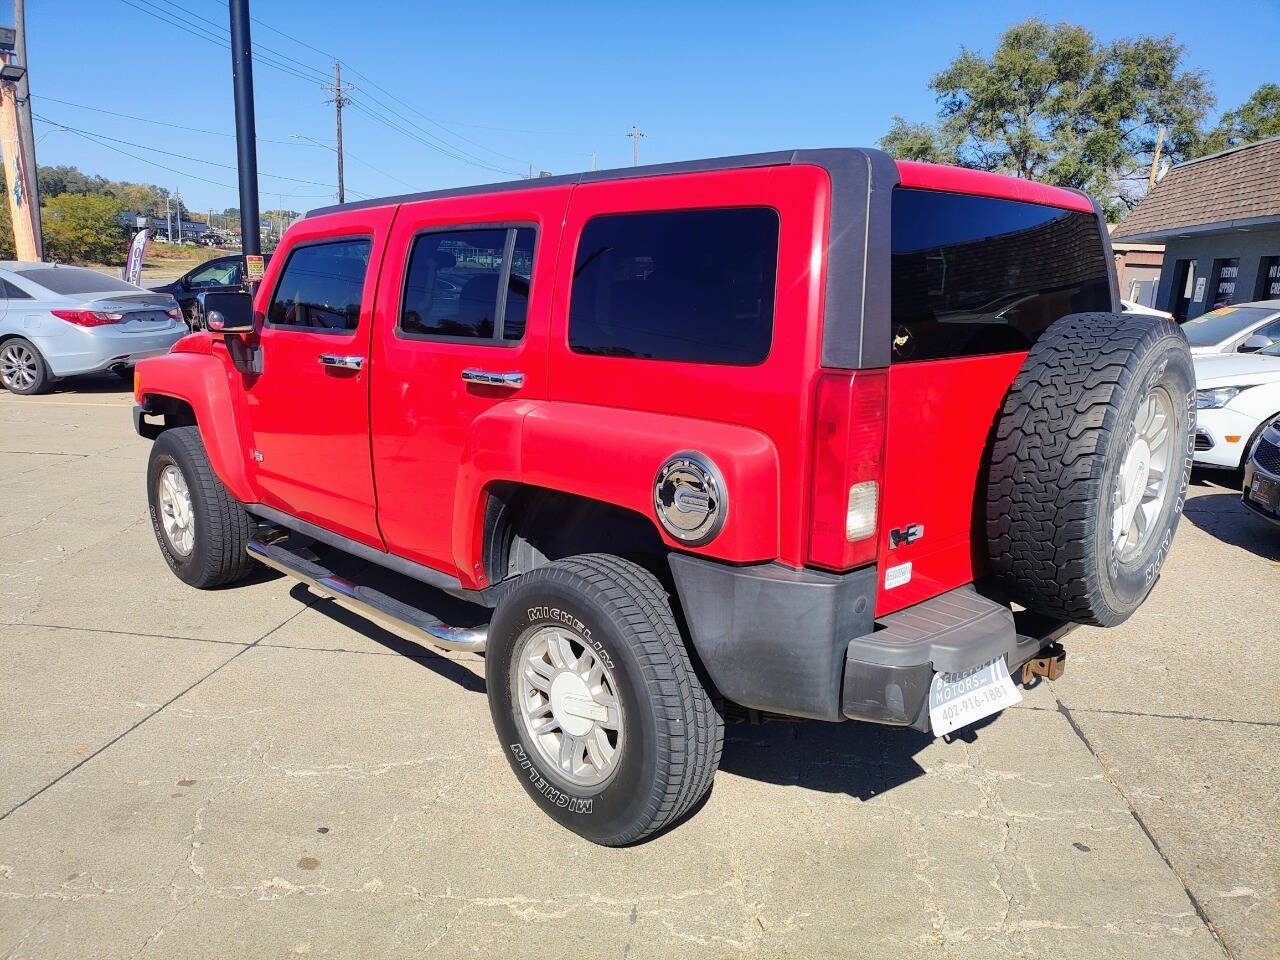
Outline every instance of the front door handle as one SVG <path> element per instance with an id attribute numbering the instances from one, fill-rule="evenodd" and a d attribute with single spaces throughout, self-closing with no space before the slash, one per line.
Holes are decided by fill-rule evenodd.
<path id="1" fill-rule="evenodd" d="M 519 372 L 494 372 L 475 369 L 464 369 L 461 374 L 462 381 L 467 382 L 514 389 L 518 389 L 524 385 L 524 374 Z"/>
<path id="2" fill-rule="evenodd" d="M 363 356 L 330 354 L 326 353 L 318 356 L 318 362 L 324 366 L 361 371 L 365 360 Z"/>

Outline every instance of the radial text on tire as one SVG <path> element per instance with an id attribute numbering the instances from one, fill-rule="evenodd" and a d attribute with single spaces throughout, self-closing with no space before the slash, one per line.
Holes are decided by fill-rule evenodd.
<path id="1" fill-rule="evenodd" d="M 596 843 L 613 846 L 635 842 L 676 821 L 706 794 L 720 759 L 724 730 L 722 716 L 696 673 L 678 629 L 666 592 L 653 574 L 638 565 L 611 555 L 589 554 L 561 560 L 523 574 L 502 598 L 491 622 L 485 661 L 491 712 L 502 750 L 526 791 L 543 811 L 567 828 Z"/>
<path id="2" fill-rule="evenodd" d="M 1181 513 L 1191 468 L 1195 417 L 1195 376 L 1185 336 L 1175 324 L 1164 318 L 1130 314 L 1081 313 L 1057 320 L 1033 346 L 1007 397 L 996 425 L 986 504 L 987 537 L 992 570 L 1013 599 L 1033 610 L 1074 622 L 1110 626 L 1128 619 L 1149 593 L 1166 558 Z"/>
<path id="3" fill-rule="evenodd" d="M 171 570 L 186 584 L 204 589 L 227 585 L 242 579 L 254 566 L 245 549 L 253 527 L 241 504 L 231 497 L 211 467 L 197 426 L 186 426 L 163 431 L 153 445 L 147 469 L 147 495 L 153 529 L 163 555 Z"/>

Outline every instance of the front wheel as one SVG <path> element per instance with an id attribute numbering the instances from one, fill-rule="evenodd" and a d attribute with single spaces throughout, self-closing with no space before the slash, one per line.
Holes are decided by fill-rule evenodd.
<path id="1" fill-rule="evenodd" d="M 151 520 L 160 549 L 171 570 L 185 583 L 203 589 L 227 585 L 243 579 L 254 565 L 245 550 L 253 527 L 242 505 L 231 497 L 210 466 L 198 427 L 190 426 L 165 430 L 153 444 L 147 471 L 147 489 Z"/>
<path id="2" fill-rule="evenodd" d="M 490 708 L 503 751 L 524 788 L 543 811 L 574 832 L 596 843 L 617 847 L 638 841 L 680 818 L 707 792 L 720 759 L 724 730 L 722 716 L 694 670 L 664 589 L 653 575 L 637 565 L 610 555 L 588 554 L 556 562 L 522 575 L 503 596 L 491 623 L 485 661 Z"/>

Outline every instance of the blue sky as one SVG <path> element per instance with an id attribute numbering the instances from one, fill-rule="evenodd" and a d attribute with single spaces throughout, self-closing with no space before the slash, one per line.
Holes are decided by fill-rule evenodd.
<path id="1" fill-rule="evenodd" d="M 1188 65 L 1208 71 L 1222 111 L 1239 104 L 1262 82 L 1275 81 L 1280 12 L 1277 0 L 1241 0 L 1212 12 L 1201 2 L 1174 0 L 1145 4 L 1074 0 L 1070 2 L 862 4 L 858 3 L 557 3 L 252 0 L 254 42 L 274 50 L 297 76 L 257 63 L 255 77 L 260 172 L 263 207 L 306 209 L 333 201 L 335 153 L 304 138 L 333 144 L 333 111 L 319 82 L 339 55 L 355 104 L 345 112 L 347 198 L 508 179 L 532 166 L 558 173 L 589 168 L 594 150 L 601 168 L 631 163 L 630 124 L 642 129 L 641 162 L 658 162 L 800 146 L 873 145 L 896 112 L 914 120 L 931 120 L 937 110 L 927 80 L 964 46 L 988 52 L 1008 25 L 1031 15 L 1083 24 L 1100 37 L 1172 33 L 1188 48 Z M 218 0 L 27 0 L 30 61 L 34 112 L 54 122 L 115 141 L 110 147 L 37 120 L 39 163 L 76 165 L 85 172 L 176 187 L 194 210 L 237 204 L 229 50 L 206 39 L 227 23 L 227 4 Z M 205 133 L 95 112 L 85 106 L 211 132 Z M 161 13 L 188 26 L 186 31 L 153 15 Z M 389 117 L 413 138 L 374 118 Z M 161 155 L 156 149 L 212 162 Z"/>

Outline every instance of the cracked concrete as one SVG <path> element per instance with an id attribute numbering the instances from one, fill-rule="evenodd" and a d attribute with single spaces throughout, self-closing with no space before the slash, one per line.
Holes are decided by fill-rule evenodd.
<path id="1" fill-rule="evenodd" d="M 1024 703 L 951 744 L 877 726 L 780 723 L 730 725 L 722 769 L 708 801 L 680 827 L 630 850 L 597 849 L 553 825 L 530 805 L 492 738 L 480 658 L 437 654 L 397 639 L 269 575 L 236 590 L 192 592 L 167 573 L 152 539 L 141 494 L 146 443 L 131 437 L 127 396 L 105 378 L 44 398 L 0 399 L 0 481 L 8 508 L 0 518 L 0 733 L 0 958 L 276 956 L 807 957 L 1275 958 L 1280 951 L 1280 803 L 1277 799 L 1280 670 L 1270 653 L 1280 577 L 1280 534 L 1240 514 L 1230 489 L 1195 487 L 1179 537 L 1152 600 L 1123 628 L 1072 634 L 1065 678 L 1027 691 Z"/>

